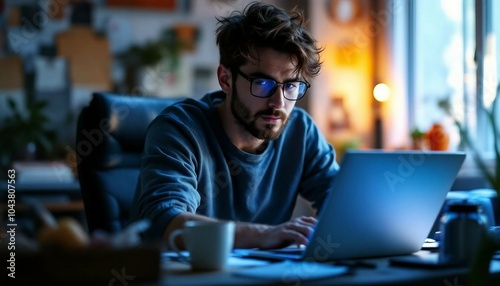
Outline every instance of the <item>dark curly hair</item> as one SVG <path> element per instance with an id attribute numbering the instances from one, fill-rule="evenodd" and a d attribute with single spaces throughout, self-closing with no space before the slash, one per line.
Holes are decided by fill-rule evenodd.
<path id="1" fill-rule="evenodd" d="M 316 46 L 316 42 L 304 27 L 304 17 L 301 11 L 297 9 L 287 12 L 274 6 L 257 2 L 252 2 L 242 11 L 235 11 L 228 17 L 217 18 L 218 26 L 216 33 L 216 42 L 219 47 L 220 57 L 220 64 L 229 68 L 234 72 L 242 65 L 246 63 L 250 58 L 257 59 L 257 55 L 252 53 L 253 48 L 270 48 L 296 56 L 297 60 L 297 65 L 294 71 L 301 75 L 307 80 L 315 76 L 319 73 L 321 67 L 320 56 L 322 49 Z"/>

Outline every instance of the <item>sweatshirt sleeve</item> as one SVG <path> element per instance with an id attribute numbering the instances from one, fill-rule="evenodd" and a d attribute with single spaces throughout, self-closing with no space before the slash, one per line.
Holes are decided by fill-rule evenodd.
<path id="1" fill-rule="evenodd" d="M 319 212 L 330 191 L 331 191 L 334 179 L 340 168 L 339 164 L 337 163 L 335 150 L 322 134 L 309 116 L 306 116 L 305 119 L 307 123 L 306 141 L 305 146 L 304 170 L 300 189 L 300 193 L 304 198 L 313 203 L 311 206 Z"/>
<path id="2" fill-rule="evenodd" d="M 149 219 L 152 223 L 152 228 L 145 233 L 145 240 L 157 240 L 161 239 L 167 226 L 176 215 L 187 212 L 194 213 L 200 204 L 200 196 L 197 190 L 196 172 L 197 160 L 194 154 L 196 147 L 196 138 L 191 129 L 170 114 L 157 117 L 150 126 L 147 133 L 141 165 L 141 172 L 138 189 L 135 200 L 135 213 L 136 219 Z"/>

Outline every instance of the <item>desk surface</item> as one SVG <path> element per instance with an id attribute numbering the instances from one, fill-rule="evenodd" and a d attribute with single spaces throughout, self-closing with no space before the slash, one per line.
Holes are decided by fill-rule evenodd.
<path id="1" fill-rule="evenodd" d="M 304 271 L 290 271 L 286 269 L 276 270 L 276 279 L 272 280 L 255 277 L 237 276 L 235 272 L 247 269 L 254 269 L 261 266 L 267 273 L 274 273 L 268 270 L 271 263 L 255 265 L 232 264 L 223 271 L 198 272 L 192 271 L 188 265 L 165 258 L 159 260 L 157 248 L 119 251 L 93 250 L 78 250 L 73 253 L 65 251 L 35 255 L 27 253 L 24 257 L 22 252 L 16 253 L 16 276 L 27 285 L 35 284 L 44 281 L 59 285 L 67 284 L 74 285 L 168 285 L 282 285 L 398 285 L 429 285 L 448 286 L 471 285 L 468 280 L 468 271 L 467 267 L 453 268 L 424 268 L 391 266 L 389 258 L 366 259 L 362 260 L 365 264 L 360 267 L 354 267 L 347 273 L 322 279 L 308 279 L 315 268 L 309 265 Z M 482 285 L 500 285 L 500 261 L 494 259 L 490 265 L 489 282 Z M 0 259 L 5 262 L 8 254 L 6 247 L 0 250 Z M 4 285 L 5 280 L 7 276 L 3 275 L 0 279 L 0 285 Z M 156 267 L 161 260 L 161 265 L 159 274 Z"/>
<path id="2" fill-rule="evenodd" d="M 389 258 L 379 258 L 375 259 L 365 259 L 362 261 L 374 266 L 373 268 L 367 267 L 353 267 L 352 270 L 345 274 L 322 279 L 312 280 L 303 279 L 308 275 L 301 277 L 290 275 L 282 279 L 268 280 L 257 278 L 253 278 L 234 275 L 234 272 L 245 267 L 266 267 L 264 266 L 230 266 L 226 269 L 221 271 L 203 272 L 195 272 L 190 270 L 190 266 L 185 264 L 169 260 L 165 261 L 161 277 L 158 285 L 298 285 L 299 280 L 301 285 L 438 285 L 442 286 L 453 285 L 468 285 L 467 280 L 467 275 L 468 269 L 463 267 L 445 268 L 426 268 L 394 266 L 390 265 Z M 500 285 L 500 261 L 493 260 L 491 264 L 490 271 L 492 274 L 491 279 L 496 281 L 496 285 Z M 437 255 L 435 252 L 428 255 Z"/>

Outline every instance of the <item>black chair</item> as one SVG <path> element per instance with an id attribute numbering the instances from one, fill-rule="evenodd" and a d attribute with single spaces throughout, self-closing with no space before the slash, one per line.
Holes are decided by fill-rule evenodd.
<path id="1" fill-rule="evenodd" d="M 127 225 L 134 196 L 140 170 L 140 162 L 147 128 L 150 122 L 167 106 L 181 100 L 181 98 L 162 98 L 131 96 L 100 92 L 94 93 L 90 104 L 82 110 L 78 119 L 76 141 L 77 168 L 89 233 L 99 229 L 112 233 L 120 230 Z"/>

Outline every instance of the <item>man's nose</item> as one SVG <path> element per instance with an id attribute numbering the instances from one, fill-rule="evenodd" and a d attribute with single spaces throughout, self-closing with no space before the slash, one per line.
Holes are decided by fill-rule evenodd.
<path id="1" fill-rule="evenodd" d="M 283 88 L 283 84 L 278 84 L 277 88 L 276 89 L 269 99 L 269 106 L 275 109 L 279 109 L 283 108 L 285 104 L 285 100 Z"/>

